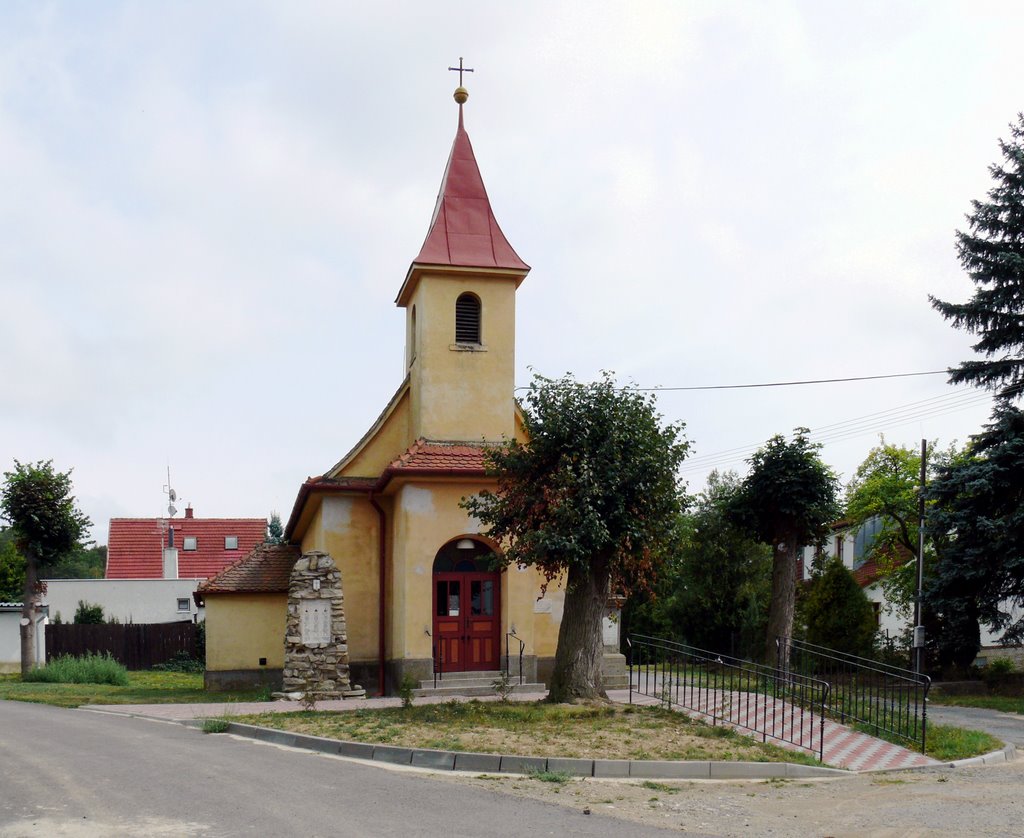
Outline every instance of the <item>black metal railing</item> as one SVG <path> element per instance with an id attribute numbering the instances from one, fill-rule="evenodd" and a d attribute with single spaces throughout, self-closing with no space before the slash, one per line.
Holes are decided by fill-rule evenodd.
<path id="1" fill-rule="evenodd" d="M 759 733 L 764 742 L 771 738 L 808 750 L 823 761 L 825 709 L 828 703 L 829 685 L 823 680 L 703 650 L 666 640 L 640 635 L 627 636 L 630 679 L 630 704 L 636 694 L 655 698 L 669 708 L 678 707 L 710 718 L 713 724 L 723 723 Z"/>
<path id="2" fill-rule="evenodd" d="M 781 669 L 825 680 L 831 685 L 828 713 L 842 723 L 853 723 L 867 729 L 875 735 L 905 741 L 925 752 L 927 729 L 927 697 L 931 681 L 929 677 L 909 670 L 791 638 L 777 638 L 778 664 Z"/>
<path id="3" fill-rule="evenodd" d="M 511 678 L 510 666 L 511 662 L 509 647 L 510 638 L 515 640 L 519 644 L 518 655 L 519 681 L 520 686 L 524 683 L 523 672 L 523 655 L 525 647 L 525 643 L 512 631 L 505 634 L 505 670 L 506 678 Z"/>
<path id="4" fill-rule="evenodd" d="M 436 689 L 439 680 L 443 680 L 444 665 L 443 652 L 444 644 L 443 641 L 433 643 L 433 687 Z"/>

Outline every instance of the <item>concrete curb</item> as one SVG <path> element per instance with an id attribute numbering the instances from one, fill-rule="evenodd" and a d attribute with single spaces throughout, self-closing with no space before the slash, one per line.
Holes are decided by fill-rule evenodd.
<path id="1" fill-rule="evenodd" d="M 463 752 L 434 751 L 426 749 L 412 749 L 328 739 L 230 722 L 228 732 L 258 740 L 369 761 L 386 762 L 425 769 L 517 774 L 533 771 L 567 772 L 574 776 L 614 779 L 756 779 L 852 776 L 859 774 L 883 774 L 1003 764 L 1018 759 L 1016 747 L 1012 744 L 991 753 L 951 762 L 939 762 L 922 766 L 868 769 L 860 771 L 789 763 L 727 762 L 677 762 L 525 757 Z M 84 706 L 78 709 L 187 726 L 200 730 L 206 718 L 177 719 L 117 710 L 114 705 L 101 706 Z"/>
<path id="2" fill-rule="evenodd" d="M 299 748 L 326 754 L 432 770 L 473 772 L 518 775 L 536 772 L 564 772 L 577 777 L 649 779 L 741 779 L 804 778 L 853 776 L 853 772 L 829 767 L 787 763 L 619 760 L 552 758 L 432 750 L 343 741 L 255 726 L 225 720 L 228 724 L 227 733 L 283 746 Z M 178 720 L 178 724 L 202 730 L 204 719 Z"/>
<path id="3" fill-rule="evenodd" d="M 949 762 L 937 762 L 931 765 L 902 768 L 886 768 L 865 770 L 857 773 L 868 774 L 880 774 L 902 772 L 919 772 L 938 769 L 955 769 L 985 765 L 1003 764 L 1017 759 L 1017 753 L 1015 745 L 1007 744 L 1002 749 L 986 754 Z"/>

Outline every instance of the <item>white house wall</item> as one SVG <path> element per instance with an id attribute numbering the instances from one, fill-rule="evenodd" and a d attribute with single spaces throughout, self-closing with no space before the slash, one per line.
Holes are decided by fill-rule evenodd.
<path id="1" fill-rule="evenodd" d="M 44 602 L 48 605 L 51 621 L 58 615 L 64 623 L 72 622 L 80 600 L 90 604 L 102 606 L 105 620 L 116 618 L 123 623 L 160 623 L 202 620 L 204 616 L 203 609 L 197 609 L 192 595 L 201 580 L 187 579 L 150 579 L 130 580 L 108 579 L 46 579 L 47 591 Z M 187 600 L 187 610 L 178 610 L 179 600 Z"/>
<path id="2" fill-rule="evenodd" d="M 20 672 L 20 638 L 21 604 L 11 603 L 0 603 L 0 673 L 15 672 Z M 41 610 L 38 614 L 36 649 L 37 664 L 41 665 L 45 658 L 43 627 L 46 612 Z"/>
<path id="3" fill-rule="evenodd" d="M 912 623 L 912 611 L 899 609 L 889 604 L 880 584 L 875 583 L 864 589 L 870 601 L 880 603 L 880 629 L 883 635 L 897 641 Z M 1003 656 L 1015 657 L 1024 665 L 1024 653 L 1017 646 L 1015 652 L 1002 648 L 999 643 L 1002 632 L 996 632 L 982 624 L 980 638 L 982 649 L 977 662 L 982 665 L 987 659 Z M 856 530 L 852 528 L 842 532 L 842 559 L 844 566 L 853 572 Z M 809 579 L 816 549 L 812 547 L 803 547 L 803 579 Z M 836 552 L 838 533 L 832 533 L 821 550 L 829 560 Z M 1022 614 L 1021 609 L 1004 602 L 1003 607 L 1008 609 L 1013 619 L 1019 619 Z"/>

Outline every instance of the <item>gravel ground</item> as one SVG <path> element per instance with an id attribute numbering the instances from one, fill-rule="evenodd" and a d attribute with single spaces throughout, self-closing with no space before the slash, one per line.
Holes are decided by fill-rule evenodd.
<path id="1" fill-rule="evenodd" d="M 735 836 L 761 835 L 786 836 L 990 836 L 1024 835 L 1024 759 L 1002 765 L 854 776 L 832 780 L 798 781 L 703 781 L 658 783 L 656 788 L 639 783 L 586 779 L 557 785 L 533 779 L 436 775 L 439 780 L 480 786 L 487 789 L 611 815 L 636 823 L 710 835 Z"/>

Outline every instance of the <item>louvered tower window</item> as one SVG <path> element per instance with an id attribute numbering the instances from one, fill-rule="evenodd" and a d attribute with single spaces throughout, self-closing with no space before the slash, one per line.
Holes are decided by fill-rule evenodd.
<path id="1" fill-rule="evenodd" d="M 459 296 L 456 302 L 455 323 L 455 342 L 459 344 L 481 344 L 481 305 L 479 299 L 474 294 L 466 293 Z"/>

